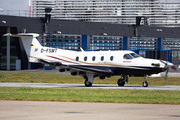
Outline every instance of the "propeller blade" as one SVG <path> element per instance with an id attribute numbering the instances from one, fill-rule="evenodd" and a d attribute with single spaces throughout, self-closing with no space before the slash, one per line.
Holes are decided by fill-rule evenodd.
<path id="1" fill-rule="evenodd" d="M 164 83 L 165 81 L 166 83 L 167 75 L 168 77 L 169 68 L 167 68 L 165 75 Z"/>
<path id="2" fill-rule="evenodd" d="M 174 70 L 177 70 L 177 68 L 173 65 L 171 68 Z"/>

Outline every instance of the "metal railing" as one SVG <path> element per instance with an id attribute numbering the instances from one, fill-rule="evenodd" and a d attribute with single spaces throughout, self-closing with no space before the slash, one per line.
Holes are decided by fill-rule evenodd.
<path id="1" fill-rule="evenodd" d="M 28 11 L 30 10 L 2 10 L 1 12 L 0 10 L 0 15 L 6 15 L 17 16 L 30 17 L 31 17 L 31 12 Z"/>

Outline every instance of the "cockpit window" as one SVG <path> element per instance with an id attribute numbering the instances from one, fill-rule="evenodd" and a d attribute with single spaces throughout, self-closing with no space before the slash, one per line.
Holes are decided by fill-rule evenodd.
<path id="1" fill-rule="evenodd" d="M 133 53 L 131 53 L 129 54 L 135 58 L 142 57 L 138 55 L 139 54 Z"/>
<path id="2" fill-rule="evenodd" d="M 125 59 L 134 59 L 128 54 L 126 54 L 122 57 Z"/>

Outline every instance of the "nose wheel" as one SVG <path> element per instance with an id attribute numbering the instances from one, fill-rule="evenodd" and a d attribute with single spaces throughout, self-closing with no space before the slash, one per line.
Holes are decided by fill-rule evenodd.
<path id="1" fill-rule="evenodd" d="M 143 87 L 148 87 L 147 76 L 148 75 L 144 75 L 144 82 L 142 84 Z"/>
<path id="2" fill-rule="evenodd" d="M 148 87 L 148 82 L 143 82 L 142 85 L 144 87 Z"/>

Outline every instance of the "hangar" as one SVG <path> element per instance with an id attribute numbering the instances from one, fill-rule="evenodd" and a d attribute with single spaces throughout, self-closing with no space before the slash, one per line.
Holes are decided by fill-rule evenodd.
<path id="1" fill-rule="evenodd" d="M 51 22 L 46 26 L 44 18 L 21 17 L 15 16 L 4 15 L 0 15 L 0 70 L 13 70 L 17 68 L 16 64 L 17 60 L 20 60 L 20 69 L 25 69 L 36 68 L 39 66 L 34 64 L 28 63 L 28 60 L 22 44 L 20 38 L 14 38 L 4 37 L 3 34 L 8 33 L 16 34 L 17 33 L 37 33 L 45 36 L 46 37 L 37 38 L 42 45 L 57 48 L 75 50 L 80 50 L 80 46 L 85 50 L 132 50 L 141 55 L 145 57 L 150 58 L 161 59 L 171 61 L 175 64 L 180 64 L 180 28 L 176 27 L 171 28 L 165 27 L 157 27 L 145 25 L 138 25 L 138 23 L 133 25 L 129 25 L 113 23 L 91 22 L 80 21 L 70 20 L 65 20 L 51 19 Z"/>

